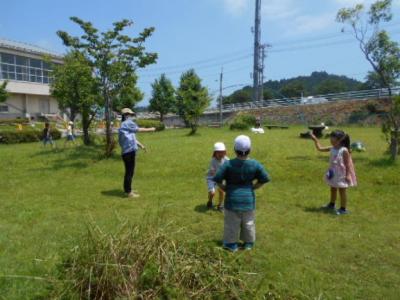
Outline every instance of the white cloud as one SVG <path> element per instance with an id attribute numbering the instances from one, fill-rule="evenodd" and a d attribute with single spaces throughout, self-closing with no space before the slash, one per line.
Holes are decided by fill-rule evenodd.
<path id="1" fill-rule="evenodd" d="M 223 0 L 223 3 L 226 10 L 230 13 L 236 15 L 241 14 L 244 10 L 248 8 L 250 4 L 251 4 L 249 0 Z"/>
<path id="2" fill-rule="evenodd" d="M 334 25 L 335 21 L 335 15 L 331 13 L 326 13 L 319 15 L 314 16 L 312 15 L 301 15 L 294 18 L 292 22 L 293 22 L 292 31 L 287 33 L 291 35 L 294 34 L 304 34 L 312 32 L 317 32 L 322 31 Z"/>
<path id="3" fill-rule="evenodd" d="M 289 36 L 322 31 L 334 24 L 335 14 L 331 12 L 312 15 L 304 13 L 304 1 L 294 0 L 269 0 L 263 2 L 262 12 L 265 17 L 270 20 L 285 28 L 282 33 Z"/>
<path id="4" fill-rule="evenodd" d="M 331 0 L 335 3 L 342 7 L 351 7 L 357 4 L 363 4 L 367 6 L 377 1 L 375 0 Z M 394 7 L 399 7 L 400 5 L 400 0 L 393 0 L 392 2 Z"/>
<path id="5" fill-rule="evenodd" d="M 353 6 L 357 4 L 363 4 L 368 5 L 375 1 L 373 0 L 334 0 L 337 4 L 342 6 L 349 7 Z"/>

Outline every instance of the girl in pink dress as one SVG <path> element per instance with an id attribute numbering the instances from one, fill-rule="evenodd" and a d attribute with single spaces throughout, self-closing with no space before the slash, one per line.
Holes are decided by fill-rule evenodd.
<path id="1" fill-rule="evenodd" d="M 346 195 L 347 188 L 357 186 L 357 181 L 355 171 L 351 155 L 350 142 L 350 136 L 343 131 L 337 130 L 332 132 L 330 136 L 331 147 L 322 147 L 316 137 L 312 133 L 311 135 L 317 150 L 321 152 L 330 152 L 330 165 L 324 179 L 331 189 L 331 202 L 322 208 L 334 210 L 337 197 L 337 192 L 339 191 L 341 203 L 340 209 L 335 212 L 340 215 L 349 213 L 346 209 L 347 203 L 347 193 Z"/>

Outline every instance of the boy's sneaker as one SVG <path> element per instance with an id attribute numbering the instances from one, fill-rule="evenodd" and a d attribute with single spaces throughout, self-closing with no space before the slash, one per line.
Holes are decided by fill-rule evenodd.
<path id="1" fill-rule="evenodd" d="M 335 204 L 333 203 L 329 203 L 321 207 L 322 209 L 329 210 L 334 210 L 335 208 Z"/>
<path id="2" fill-rule="evenodd" d="M 213 204 L 212 201 L 208 201 L 207 204 L 207 208 L 212 209 L 213 208 Z"/>
<path id="3" fill-rule="evenodd" d="M 238 244 L 236 243 L 224 243 L 223 246 L 223 248 L 232 252 L 236 252 L 238 249 Z"/>
<path id="4" fill-rule="evenodd" d="M 217 209 L 219 212 L 223 212 L 224 211 L 224 207 L 222 206 L 218 206 Z"/>
<path id="5" fill-rule="evenodd" d="M 243 246 L 243 250 L 252 250 L 254 246 L 254 243 L 252 242 L 246 242 L 248 243 L 244 243 Z"/>
<path id="6" fill-rule="evenodd" d="M 339 215 L 344 215 L 349 214 L 349 211 L 345 209 L 341 208 L 337 210 L 336 209 L 336 214 Z"/>

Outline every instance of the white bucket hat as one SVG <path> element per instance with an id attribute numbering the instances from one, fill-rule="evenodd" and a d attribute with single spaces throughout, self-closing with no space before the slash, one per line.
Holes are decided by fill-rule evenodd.
<path id="1" fill-rule="evenodd" d="M 124 108 L 121 110 L 121 114 L 125 115 L 126 114 L 131 115 L 135 115 L 135 113 L 129 108 Z"/>
<path id="2" fill-rule="evenodd" d="M 214 151 L 226 151 L 226 149 L 225 144 L 221 142 L 218 142 L 214 144 Z"/>
<path id="3" fill-rule="evenodd" d="M 251 148 L 251 141 L 249 137 L 244 135 L 239 135 L 241 136 L 236 137 L 234 147 L 235 150 L 243 153 L 249 151 Z"/>

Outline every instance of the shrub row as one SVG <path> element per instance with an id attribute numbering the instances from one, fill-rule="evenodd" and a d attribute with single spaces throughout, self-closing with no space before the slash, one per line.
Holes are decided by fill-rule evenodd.
<path id="1" fill-rule="evenodd" d="M 19 118 L 15 119 L 0 119 L 0 124 L 21 124 L 28 123 L 29 121 L 29 119 L 27 118 Z"/>
<path id="2" fill-rule="evenodd" d="M 148 128 L 155 127 L 157 131 L 161 131 L 165 129 L 165 125 L 161 122 L 157 120 L 141 119 L 139 119 L 135 121 L 139 127 Z"/>
<path id="3" fill-rule="evenodd" d="M 256 122 L 256 117 L 252 115 L 242 114 L 236 117 L 230 125 L 230 129 L 233 130 L 246 130 L 250 128 L 251 127 L 255 126 Z"/>
<path id="4" fill-rule="evenodd" d="M 23 143 L 36 142 L 42 140 L 43 136 L 43 132 L 39 130 L 35 130 L 29 129 L 28 130 L 18 131 L 0 131 L 0 143 L 7 144 Z M 53 140 L 56 140 L 61 138 L 61 133 L 58 129 L 53 129 L 52 128 L 51 133 Z"/>

